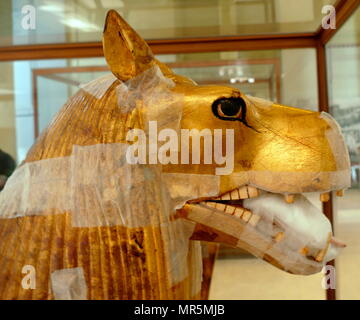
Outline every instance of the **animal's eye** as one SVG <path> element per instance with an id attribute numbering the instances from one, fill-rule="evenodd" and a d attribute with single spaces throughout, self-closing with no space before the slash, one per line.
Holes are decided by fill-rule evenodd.
<path id="1" fill-rule="evenodd" d="M 216 117 L 217 117 L 224 120 L 244 120 L 244 119 L 246 112 L 246 105 L 245 101 L 241 98 L 221 98 L 214 101 L 214 102 L 212 106 L 212 110 Z"/>

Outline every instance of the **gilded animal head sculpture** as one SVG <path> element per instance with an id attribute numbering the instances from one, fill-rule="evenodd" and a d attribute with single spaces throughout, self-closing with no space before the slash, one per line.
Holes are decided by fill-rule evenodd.
<path id="1" fill-rule="evenodd" d="M 333 258 L 341 244 L 332 238 L 330 222 L 302 194 L 310 192 L 320 193 L 323 201 L 328 200 L 329 192 L 349 187 L 349 158 L 339 128 L 330 115 L 284 106 L 248 96 L 229 86 L 201 86 L 186 78 L 175 74 L 155 58 L 145 41 L 113 10 L 107 15 L 103 39 L 104 54 L 112 73 L 85 85 L 67 102 L 30 150 L 24 163 L 15 171 L 0 196 L 0 299 L 174 299 L 201 298 L 203 259 L 200 241 L 223 243 L 241 248 L 285 271 L 297 274 L 311 274 L 320 271 L 325 262 Z"/>

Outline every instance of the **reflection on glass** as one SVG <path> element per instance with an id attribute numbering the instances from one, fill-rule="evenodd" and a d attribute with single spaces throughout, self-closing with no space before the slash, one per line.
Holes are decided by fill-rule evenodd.
<path id="1" fill-rule="evenodd" d="M 0 67 L 1 70 L 0 75 L 0 143 L 0 155 L 2 151 L 7 153 L 15 159 L 17 158 L 16 141 L 15 111 L 14 106 L 14 99 L 13 82 L 12 63 L 3 63 Z M 0 191 L 5 180 L 2 173 L 0 173 Z M 0 168 L 0 171 L 3 171 L 2 168 Z"/>
<path id="2" fill-rule="evenodd" d="M 18 161 L 22 161 L 37 135 L 45 128 L 62 105 L 84 84 L 109 72 L 104 59 L 100 58 L 87 58 L 85 59 L 69 59 L 5 62 L 1 63 L 1 69 L 7 71 L 0 75 L 3 85 L 0 91 L 1 116 L 0 121 L 0 129 L 3 134 L 0 137 L 0 147 L 11 153 Z M 237 88 L 243 93 L 279 102 L 286 105 L 290 105 L 317 110 L 317 84 L 315 60 L 315 51 L 311 49 L 281 50 L 205 53 L 164 55 L 157 57 L 168 65 L 176 72 L 191 78 L 200 84 L 218 84 L 229 85 Z"/>
<path id="3" fill-rule="evenodd" d="M 246 94 L 280 102 L 284 104 L 316 109 L 317 100 L 316 75 L 313 71 L 314 50 L 310 49 L 298 50 L 257 51 L 164 55 L 157 57 L 168 64 L 175 72 L 190 77 L 200 84 L 209 84 L 214 83 L 235 86 Z M 14 131 L 16 121 L 20 121 L 17 126 L 23 132 L 27 127 L 29 131 L 25 134 L 17 133 L 17 144 L 18 158 L 22 159 L 33 140 L 35 135 L 43 130 L 60 107 L 72 95 L 84 84 L 109 72 L 103 58 L 95 58 L 91 59 L 83 59 L 28 61 L 22 61 L 11 63 L 2 63 L 4 69 L 9 71 L 3 75 L 6 86 L 0 94 L 3 106 L 8 105 L 6 113 L 11 119 L 5 123 L 14 123 L 13 129 Z M 300 67 L 301 62 L 307 60 L 307 65 L 313 68 L 294 67 L 292 62 L 295 58 Z M 23 144 L 22 135 L 27 142 Z M 11 146 L 15 146 L 14 140 Z M 302 93 L 306 91 L 306 96 Z"/>
<path id="4" fill-rule="evenodd" d="M 20 163 L 24 158 L 28 150 L 35 141 L 36 133 L 44 129 L 56 113 L 71 95 L 72 95 L 79 89 L 78 85 L 82 83 L 86 83 L 88 79 L 100 77 L 101 73 L 93 73 L 83 80 L 77 72 L 77 82 L 71 81 L 71 79 L 64 79 L 61 72 L 71 69 L 81 68 L 85 66 L 91 66 L 90 71 L 94 68 L 105 65 L 105 60 L 102 58 L 92 58 L 90 59 L 68 59 L 4 62 L 0 63 L 0 68 L 3 72 L 0 73 L 1 86 L 0 89 L 0 148 L 9 153 Z"/>
<path id="5" fill-rule="evenodd" d="M 279 88 L 280 74 L 280 68 L 279 59 L 252 59 L 250 60 L 240 60 L 199 63 L 194 62 L 174 63 L 168 65 L 177 73 L 186 76 L 192 79 L 200 85 L 211 84 L 226 85 L 230 85 L 239 89 L 253 96 L 259 96 L 269 100 L 280 100 L 280 92 Z"/>
<path id="6" fill-rule="evenodd" d="M 232 52 L 194 53 L 159 56 L 160 60 L 167 63 L 175 72 L 191 78 L 200 84 L 209 84 L 214 83 L 228 85 L 236 87 L 245 94 L 251 95 L 278 102 L 285 105 L 294 106 L 317 111 L 318 99 L 316 61 L 316 53 L 314 49 L 283 49 L 281 50 L 267 50 Z"/>
<path id="7" fill-rule="evenodd" d="M 337 290 L 338 299 L 359 299 L 360 295 L 360 275 L 359 271 L 360 255 L 360 239 L 359 235 L 360 225 L 360 51 L 359 47 L 360 43 L 360 8 L 350 17 L 327 46 L 329 90 L 331 112 L 341 126 L 350 154 L 352 169 L 352 188 L 346 192 L 344 197 L 335 199 L 336 214 L 335 219 L 335 228 L 336 236 L 346 242 L 348 246 L 336 260 Z"/>
<path id="8" fill-rule="evenodd" d="M 8 71 L 1 75 L 4 85 L 0 95 L 1 116 L 0 121 L 0 147 L 12 151 L 19 161 L 23 160 L 29 147 L 33 144 L 36 132 L 41 132 L 48 124 L 54 115 L 66 101 L 72 95 L 84 84 L 109 72 L 103 58 L 71 59 L 9 62 L 0 64 L 0 68 Z M 293 49 L 291 50 L 280 50 L 178 54 L 157 56 L 161 60 L 170 65 L 176 72 L 194 79 L 199 84 L 217 83 L 236 87 L 244 93 L 267 99 L 272 99 L 286 105 L 317 109 L 317 93 L 316 58 L 314 49 Z M 216 262 L 211 298 L 258 299 L 303 299 L 324 299 L 325 295 L 321 284 L 322 274 L 306 277 L 289 275 L 258 259 L 254 258 L 239 250 L 233 252 L 223 248 L 220 259 Z M 320 205 L 318 199 L 311 199 L 316 205 Z"/>
<path id="9" fill-rule="evenodd" d="M 30 2 L 26 0 L 0 0 L 0 46 L 8 46 L 14 44 L 54 43 L 100 41 L 106 12 L 110 9 L 116 9 L 145 39 L 158 39 L 192 37 L 201 37 L 229 35 L 261 34 L 307 32 L 314 32 L 320 26 L 323 16 L 321 12 L 323 5 L 334 4 L 335 0 L 205 0 L 102 0 L 34 0 Z M 36 13 L 34 29 L 24 29 L 22 21 L 28 19 L 27 11 L 22 11 L 24 6 L 29 4 L 33 6 Z"/>

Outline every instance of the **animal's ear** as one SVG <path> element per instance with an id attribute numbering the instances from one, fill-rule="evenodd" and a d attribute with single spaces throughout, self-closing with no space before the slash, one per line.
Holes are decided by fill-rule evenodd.
<path id="1" fill-rule="evenodd" d="M 125 21 L 115 10 L 111 10 L 107 13 L 103 35 L 103 49 L 106 60 L 113 74 L 120 80 L 125 81 L 134 77 L 147 69 L 156 63 L 155 59 L 151 50 L 147 44 Z"/>

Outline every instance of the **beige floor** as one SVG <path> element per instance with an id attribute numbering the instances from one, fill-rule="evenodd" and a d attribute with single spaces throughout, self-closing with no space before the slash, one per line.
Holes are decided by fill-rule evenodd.
<path id="1" fill-rule="evenodd" d="M 210 292 L 210 299 L 325 299 L 325 292 L 322 286 L 322 273 L 310 276 L 299 276 L 291 275 L 279 270 L 263 261 L 252 257 L 245 256 L 241 258 L 223 259 L 217 259 L 215 266 L 213 280 Z M 336 237 L 346 242 L 347 246 L 336 261 L 336 269 L 337 293 L 338 299 L 360 299 L 360 190 L 348 190 L 345 196 L 336 200 L 336 207 L 338 208 L 335 221 L 335 229 Z M 320 202 L 311 195 L 310 199 L 315 205 L 320 206 Z"/>

